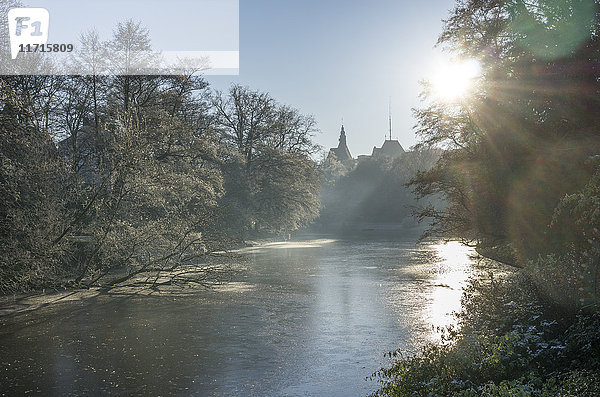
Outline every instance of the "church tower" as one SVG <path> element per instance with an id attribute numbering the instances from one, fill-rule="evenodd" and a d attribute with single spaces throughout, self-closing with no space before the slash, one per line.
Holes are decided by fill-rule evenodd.
<path id="1" fill-rule="evenodd" d="M 344 127 L 342 124 L 341 128 L 339 140 L 339 144 L 337 149 L 340 150 L 340 149 L 348 153 L 348 157 L 352 158 L 351 157 L 349 150 L 347 146 L 345 130 L 344 131 Z"/>
<path id="2" fill-rule="evenodd" d="M 345 129 L 342 123 L 340 134 L 338 148 L 330 148 L 330 157 L 332 153 L 336 156 L 337 160 L 343 164 L 348 166 L 352 165 L 354 161 L 351 155 L 347 145 Z"/>

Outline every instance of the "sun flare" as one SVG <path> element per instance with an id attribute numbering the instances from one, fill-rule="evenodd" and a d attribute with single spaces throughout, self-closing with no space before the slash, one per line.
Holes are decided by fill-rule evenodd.
<path id="1" fill-rule="evenodd" d="M 481 73 L 481 65 L 476 59 L 469 59 L 467 60 L 447 62 L 439 65 L 438 71 L 433 77 L 431 81 L 434 93 L 439 97 L 445 100 L 453 100 L 465 96 L 473 85 L 474 81 Z"/>

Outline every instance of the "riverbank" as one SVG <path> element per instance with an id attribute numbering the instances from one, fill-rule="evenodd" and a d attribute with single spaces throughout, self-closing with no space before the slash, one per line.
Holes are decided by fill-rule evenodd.
<path id="1" fill-rule="evenodd" d="M 446 330 L 442 343 L 429 343 L 416 355 L 402 356 L 400 352 L 393 354 L 396 358 L 392 366 L 380 370 L 373 376 L 380 382 L 381 388 L 371 396 L 428 396 L 433 395 L 482 396 L 600 396 L 600 316 L 596 314 L 571 314 L 562 312 L 545 300 L 537 291 L 532 281 L 518 271 L 506 273 L 504 277 L 492 277 L 492 272 L 487 276 L 483 273 L 471 280 L 464 293 L 461 310 L 457 317 L 457 327 Z"/>
<path id="2" fill-rule="evenodd" d="M 145 296 L 161 294 L 169 294 L 175 296 L 190 295 L 195 291 L 187 287 L 199 284 L 192 282 L 186 287 L 185 282 L 177 284 L 170 283 L 179 272 L 188 275 L 193 269 L 188 268 L 170 271 L 161 271 L 159 277 L 137 276 L 113 285 L 109 282 L 122 278 L 127 275 L 125 269 L 113 272 L 108 280 L 108 285 L 99 285 L 88 287 L 79 287 L 71 283 L 69 287 L 48 288 L 43 290 L 8 294 L 0 296 L 0 317 L 33 311 L 56 304 L 95 298 L 101 295 L 112 295 L 117 296 L 130 295 Z M 289 249 L 298 247 L 303 238 L 315 237 L 308 234 L 298 236 L 300 240 L 285 241 L 275 238 L 262 238 L 231 244 L 228 250 L 215 252 L 208 256 L 205 266 L 195 269 L 199 273 L 208 272 L 214 275 L 200 286 L 208 288 L 227 289 L 229 272 L 240 270 L 240 264 L 235 261 L 240 255 L 278 248 Z M 308 244 L 300 245 L 306 248 L 319 246 L 325 243 L 336 241 L 334 239 L 320 238 Z"/>
<path id="3" fill-rule="evenodd" d="M 162 272 L 165 274 L 159 278 L 151 277 L 158 283 L 158 287 L 145 277 L 135 278 L 110 286 L 98 286 L 86 288 L 81 288 L 47 289 L 39 291 L 0 296 L 0 317 L 31 312 L 51 306 L 72 302 L 89 300 L 103 296 L 146 296 L 166 294 L 173 296 L 182 296 L 192 294 L 194 290 L 187 289 L 179 285 L 165 284 L 177 274 L 173 272 Z M 215 280 L 205 285 L 212 284 L 217 287 L 226 281 Z"/>
<path id="4" fill-rule="evenodd" d="M 246 249 L 250 249 L 272 243 L 276 239 L 262 239 L 251 241 L 239 242 L 231 245 L 227 251 L 219 251 L 207 256 L 206 264 L 199 267 L 190 267 L 167 271 L 162 271 L 141 275 L 137 275 L 127 278 L 128 274 L 126 269 L 116 269 L 101 283 L 87 287 L 85 279 L 80 283 L 65 282 L 63 286 L 57 286 L 35 291 L 29 291 L 0 295 L 0 317 L 32 311 L 56 304 L 93 298 L 103 295 L 136 295 L 140 296 L 167 293 L 177 295 L 189 293 L 180 283 L 176 285 L 169 282 L 179 274 L 189 275 L 193 270 L 197 273 L 211 273 L 213 277 L 205 278 L 202 286 L 207 287 L 216 286 L 226 281 L 226 277 L 219 279 L 216 275 L 226 275 L 231 269 L 231 264 L 217 264 L 214 258 L 221 258 L 225 262 L 229 262 L 227 255 L 241 252 Z M 114 280 L 124 280 L 113 284 Z"/>

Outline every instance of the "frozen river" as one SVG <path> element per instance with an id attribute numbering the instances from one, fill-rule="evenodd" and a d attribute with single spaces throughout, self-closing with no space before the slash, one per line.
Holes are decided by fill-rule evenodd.
<path id="1" fill-rule="evenodd" d="M 417 245 L 413 238 L 354 240 L 322 238 L 268 244 L 241 250 L 244 258 L 229 282 L 212 289 L 204 289 L 188 294 L 146 296 L 113 294 L 102 294 L 92 298 L 56 304 L 35 311 L 0 318 L 0 395 L 23 395 L 27 392 L 40 392 L 44 395 L 78 395 L 103 393 L 125 395 L 166 395 L 347 396 L 364 395 L 377 389 L 376 382 L 364 379 L 388 362 L 383 353 L 399 349 L 410 352 L 426 341 L 438 337 L 432 327 L 452 323 L 450 313 L 459 308 L 461 289 L 471 271 L 470 251 L 456 243 L 424 243 Z"/>

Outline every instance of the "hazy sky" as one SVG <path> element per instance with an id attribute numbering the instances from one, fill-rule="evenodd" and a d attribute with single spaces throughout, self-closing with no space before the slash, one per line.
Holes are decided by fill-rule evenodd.
<path id="1" fill-rule="evenodd" d="M 113 31 L 117 23 L 130 19 L 141 22 L 149 31 L 154 49 L 164 51 L 189 50 L 237 50 L 239 34 L 238 26 L 239 14 L 239 0 L 21 0 L 26 7 L 42 7 L 48 9 L 50 16 L 50 24 L 49 43 L 77 43 L 80 32 L 95 28 L 103 39 L 110 39 Z"/>
<path id="2" fill-rule="evenodd" d="M 215 76 L 208 79 L 215 88 L 224 89 L 234 82 L 269 92 L 280 101 L 298 108 L 303 112 L 314 115 L 322 132 L 315 140 L 326 148 L 337 145 L 341 121 L 343 117 L 349 147 L 353 156 L 370 153 L 374 145 L 381 146 L 388 129 L 388 100 L 392 96 L 393 134 L 406 149 L 415 144 L 411 108 L 419 105 L 419 80 L 430 75 L 439 61 L 440 51 L 432 49 L 442 28 L 441 20 L 447 18 L 455 2 L 450 0 L 374 0 L 241 0 L 239 13 L 240 23 L 240 76 Z"/>

